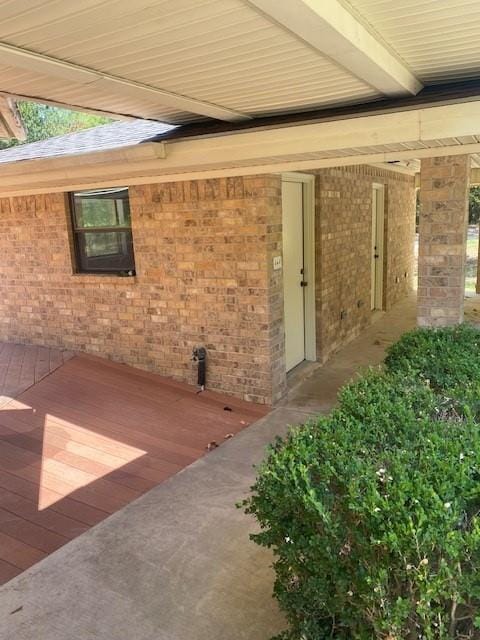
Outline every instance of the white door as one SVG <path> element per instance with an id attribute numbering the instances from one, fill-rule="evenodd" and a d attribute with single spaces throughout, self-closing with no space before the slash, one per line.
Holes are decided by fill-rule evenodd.
<path id="1" fill-rule="evenodd" d="M 384 186 L 375 184 L 372 191 L 372 250 L 371 265 L 371 310 L 383 310 L 383 284 L 384 262 Z"/>
<path id="2" fill-rule="evenodd" d="M 303 182 L 282 181 L 283 231 L 283 262 L 284 296 L 285 343 L 286 363 L 286 370 L 289 371 L 305 359 L 305 311 L 304 288 L 304 232 L 303 199 Z"/>

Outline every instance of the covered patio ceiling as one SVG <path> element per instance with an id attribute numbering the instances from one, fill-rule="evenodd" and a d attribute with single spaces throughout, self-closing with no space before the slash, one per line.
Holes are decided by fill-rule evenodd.
<path id="1" fill-rule="evenodd" d="M 291 0 L 282 3 L 277 0 L 85 0 L 73 3 L 54 0 L 0 1 L 0 90 L 4 95 L 27 98 L 113 114 L 122 117 L 140 117 L 181 124 L 208 119 L 243 121 L 261 116 L 381 100 L 386 97 L 415 95 L 429 84 L 475 78 L 478 74 L 480 54 L 480 3 L 469 0 L 404 0 L 399 4 L 386 0 Z"/>

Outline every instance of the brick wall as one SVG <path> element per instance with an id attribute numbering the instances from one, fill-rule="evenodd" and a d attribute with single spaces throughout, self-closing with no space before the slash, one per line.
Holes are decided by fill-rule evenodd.
<path id="1" fill-rule="evenodd" d="M 390 173 L 386 183 L 385 251 L 385 269 L 386 277 L 384 289 L 386 311 L 412 291 L 415 267 L 414 262 L 415 258 L 414 253 L 415 228 L 416 192 L 414 184 L 414 178 Z"/>
<path id="2" fill-rule="evenodd" d="M 372 188 L 374 183 L 385 184 L 385 258 L 384 301 L 386 309 L 406 295 L 412 286 L 415 195 L 414 177 L 408 175 L 363 165 L 316 170 L 316 242 L 317 272 L 316 276 L 317 322 L 317 352 L 319 361 L 325 361 L 331 353 L 356 336 L 371 322 L 372 314 L 370 309 L 371 273 L 371 250 Z"/>
<path id="3" fill-rule="evenodd" d="M 51 194 L 0 199 L 0 239 L 2 290 L 0 301 L 0 339 L 63 347 L 94 353 L 191 383 L 196 382 L 196 371 L 190 359 L 193 346 L 204 345 L 208 351 L 208 383 L 211 387 L 257 402 L 270 403 L 282 395 L 285 390 L 282 280 L 281 273 L 271 268 L 273 255 L 281 252 L 281 202 L 280 179 L 275 176 L 254 176 L 130 187 L 130 195 L 137 276 L 132 278 L 72 273 L 68 214 L 64 194 Z"/>
<path id="4" fill-rule="evenodd" d="M 0 199 L 0 238 L 2 290 L 0 301 L 0 340 L 13 340 L 91 352 L 191 383 L 196 381 L 196 368 L 190 359 L 193 346 L 204 345 L 208 351 L 208 386 L 255 402 L 274 403 L 284 394 L 286 386 L 284 347 L 282 272 L 273 270 L 273 256 L 282 253 L 281 202 L 280 176 L 254 176 L 135 186 L 129 188 L 137 274 L 135 278 L 73 274 L 67 204 L 63 193 Z M 316 171 L 317 315 L 318 358 L 323 361 L 370 322 L 370 263 L 372 182 L 385 182 L 387 199 L 385 300 L 388 307 L 407 292 L 412 266 L 414 191 L 413 177 L 364 166 Z"/>
<path id="5" fill-rule="evenodd" d="M 470 157 L 465 155 L 421 159 L 421 187 L 420 194 L 421 206 L 419 230 L 419 276 L 418 299 L 418 325 L 423 326 L 443 326 L 463 322 L 467 227 L 468 223 L 468 197 L 470 173 Z"/>

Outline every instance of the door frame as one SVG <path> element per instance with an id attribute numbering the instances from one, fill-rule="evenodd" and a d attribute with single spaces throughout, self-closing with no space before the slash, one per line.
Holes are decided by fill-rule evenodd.
<path id="1" fill-rule="evenodd" d="M 382 183 L 372 183 L 372 245 L 371 249 L 372 271 L 375 275 L 374 280 L 371 285 L 372 286 L 371 299 L 371 307 L 372 311 L 383 311 L 385 302 L 384 288 L 385 274 L 385 185 Z M 379 238 L 381 242 L 380 258 L 376 263 L 373 253 L 373 238 L 375 237 L 378 243 Z"/>
<path id="2" fill-rule="evenodd" d="M 302 183 L 303 207 L 303 235 L 304 257 L 304 280 L 309 283 L 304 289 L 305 346 L 305 360 L 312 361 L 317 361 L 316 346 L 316 316 L 315 273 L 316 269 L 315 250 L 315 175 L 291 172 L 281 173 L 282 182 L 291 182 Z"/>

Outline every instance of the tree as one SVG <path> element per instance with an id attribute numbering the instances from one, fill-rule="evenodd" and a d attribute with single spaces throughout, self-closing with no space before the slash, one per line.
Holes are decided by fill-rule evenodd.
<path id="1" fill-rule="evenodd" d="M 469 201 L 469 224 L 476 224 L 480 223 L 480 186 L 474 186 L 470 188 Z"/>
<path id="2" fill-rule="evenodd" d="M 15 139 L 0 141 L 0 149 L 45 139 L 112 122 L 112 119 L 107 117 L 88 113 L 75 111 L 68 109 L 32 102 L 20 102 L 17 104 L 27 135 L 26 141 L 21 142 Z"/>

